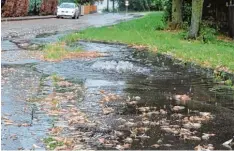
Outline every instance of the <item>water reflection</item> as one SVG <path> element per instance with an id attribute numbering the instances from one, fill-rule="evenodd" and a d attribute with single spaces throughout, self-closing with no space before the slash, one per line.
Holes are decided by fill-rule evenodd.
<path id="1" fill-rule="evenodd" d="M 80 109 L 88 114 L 91 119 L 101 122 L 103 127 L 111 127 L 115 130 L 126 127 L 131 127 L 131 123 L 136 122 L 136 128 L 139 130 L 142 126 L 150 128 L 143 134 L 137 136 L 132 143 L 131 149 L 153 149 L 152 145 L 159 141 L 160 149 L 190 149 L 199 144 L 205 144 L 210 143 L 214 145 L 216 149 L 223 149 L 220 144 L 225 141 L 227 137 L 232 137 L 234 121 L 233 100 L 233 91 L 223 89 L 219 91 L 213 89 L 218 85 L 213 82 L 212 76 L 205 74 L 198 69 L 179 65 L 178 62 L 174 61 L 163 56 L 157 55 L 144 51 L 136 51 L 123 46 L 81 42 L 77 44 L 88 51 L 104 51 L 110 53 L 111 56 L 89 60 L 69 60 L 56 63 L 41 63 L 36 66 L 37 69 L 46 74 L 51 74 L 56 73 L 68 79 L 83 81 L 86 89 L 84 101 L 80 103 Z M 199 116 L 201 112 L 210 112 L 214 119 L 202 123 L 202 127 L 196 130 L 196 136 L 187 136 L 186 140 L 182 139 L 162 131 L 162 126 L 168 126 L 169 130 L 171 125 L 179 125 L 182 130 L 183 124 L 183 119 L 195 116 Z M 129 142 L 133 128 L 121 129 L 124 134 L 124 139 Z M 208 141 L 201 141 L 202 133 L 214 133 L 217 135 Z M 106 112 L 109 108 L 114 108 L 114 114 L 103 115 L 104 110 Z M 145 113 L 139 112 L 140 107 L 151 109 Z M 120 122 L 115 121 L 120 118 L 126 120 L 125 126 Z M 110 101 L 110 97 L 117 96 L 117 101 Z M 105 147 L 99 147 L 99 149 L 109 149 Z M 127 99 L 130 98 L 130 102 L 126 104 Z M 177 133 L 182 134 L 181 130 Z M 143 126 L 148 123 L 150 125 Z"/>

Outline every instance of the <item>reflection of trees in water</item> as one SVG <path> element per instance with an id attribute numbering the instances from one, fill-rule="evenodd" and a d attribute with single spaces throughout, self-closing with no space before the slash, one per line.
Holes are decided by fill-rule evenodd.
<path id="1" fill-rule="evenodd" d="M 202 103 L 207 103 L 215 105 L 217 103 L 228 108 L 234 108 L 234 104 L 232 104 L 234 100 L 234 92 L 227 89 L 222 89 L 220 93 L 216 92 L 217 91 L 212 92 L 211 89 L 217 86 L 213 81 L 212 77 L 207 76 L 201 73 L 193 71 L 191 73 L 191 67 L 186 67 L 184 68 L 180 66 L 174 65 L 172 64 L 175 62 L 162 56 L 152 55 L 154 54 L 143 52 L 138 53 L 134 53 L 133 58 L 139 59 L 150 60 L 152 65 L 151 65 L 155 70 L 153 74 L 146 77 L 142 76 L 132 76 L 128 78 L 127 83 L 130 84 L 126 86 L 125 90 L 129 95 L 136 96 L 140 96 L 148 104 L 156 104 L 162 106 L 167 102 L 169 105 L 170 101 L 170 97 L 172 97 L 175 95 L 181 95 L 185 94 L 189 96 L 194 100 L 196 100 Z"/>

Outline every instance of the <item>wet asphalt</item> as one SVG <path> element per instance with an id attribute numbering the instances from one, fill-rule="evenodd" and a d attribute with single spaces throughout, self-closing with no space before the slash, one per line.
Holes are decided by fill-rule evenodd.
<path id="1" fill-rule="evenodd" d="M 42 139 L 46 136 L 47 130 L 51 125 L 51 121 L 45 114 L 37 114 L 37 116 L 32 119 L 32 115 L 34 111 L 32 103 L 25 101 L 37 95 L 40 84 L 40 80 L 43 76 L 38 72 L 33 70 L 32 65 L 38 62 L 41 55 L 40 51 L 30 50 L 22 48 L 19 44 L 23 45 L 26 44 L 38 35 L 45 34 L 61 33 L 60 36 L 61 36 L 68 32 L 80 30 L 93 26 L 101 26 L 113 24 L 124 20 L 133 18 L 133 15 L 126 16 L 123 14 L 90 14 L 90 15 L 79 17 L 81 18 L 76 20 L 70 19 L 58 19 L 54 18 L 50 19 L 32 20 L 6 22 L 2 22 L 2 30 L 1 61 L 2 73 L 1 77 L 2 87 L 2 128 L 2 149 L 10 150 L 25 149 L 35 149 L 35 144 L 36 145 L 41 147 L 36 149 L 42 149 L 46 146 L 43 146 Z M 58 35 L 53 40 L 58 40 Z"/>

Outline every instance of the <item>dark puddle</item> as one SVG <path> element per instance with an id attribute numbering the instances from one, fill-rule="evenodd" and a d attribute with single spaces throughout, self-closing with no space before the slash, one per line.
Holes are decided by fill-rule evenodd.
<path id="1" fill-rule="evenodd" d="M 213 144 L 216 149 L 224 149 L 221 144 L 229 139 L 233 137 L 234 121 L 234 95 L 233 90 L 222 88 L 217 90 L 213 88 L 221 86 L 214 82 L 214 78 L 210 72 L 204 74 L 202 70 L 198 68 L 194 68 L 183 66 L 178 62 L 163 56 L 152 54 L 148 52 L 130 49 L 123 45 L 111 45 L 94 43 L 80 42 L 76 45 L 88 51 L 96 51 L 109 53 L 111 56 L 92 59 L 84 59 L 66 60 L 57 63 L 43 62 L 36 65 L 35 68 L 44 74 L 50 75 L 55 73 L 73 82 L 82 82 L 86 89 L 84 99 L 80 104 L 79 108 L 87 114 L 92 120 L 101 122 L 103 127 L 114 129 L 122 124 L 115 120 L 120 117 L 127 120 L 140 121 L 139 116 L 141 113 L 137 112 L 136 108 L 131 106 L 126 106 L 123 102 L 129 97 L 131 98 L 137 96 L 141 98 L 137 103 L 137 107 L 156 107 L 165 110 L 168 114 L 160 118 L 164 118 L 172 123 L 177 121 L 171 118 L 174 112 L 169 108 L 176 104 L 172 97 L 178 94 L 185 94 L 191 97 L 193 100 L 181 105 L 187 108 L 182 112 L 183 116 L 189 116 L 194 114 L 187 112 L 188 110 L 202 112 L 210 112 L 215 118 L 207 122 L 198 130 L 197 134 L 200 138 L 203 133 L 213 133 L 217 135 L 206 141 L 187 141 L 179 139 L 178 137 L 161 131 L 160 126 L 151 126 L 145 135 L 151 137 L 140 141 L 134 141 L 130 149 L 155 149 L 150 146 L 160 141 L 163 142 L 159 149 L 192 149 L 199 144 Z M 103 97 L 99 90 L 109 93 L 116 94 L 122 97 L 119 101 L 107 104 L 106 106 L 115 108 L 115 113 L 108 115 L 103 115 L 99 102 Z M 124 131 L 126 136 L 130 134 L 130 129 Z M 151 121 L 157 121 L 158 117 L 150 118 Z M 113 147 L 103 147 L 99 147 L 99 149 L 109 149 Z"/>
<path id="2" fill-rule="evenodd" d="M 13 43 L 7 40 L 3 41 L 2 40 L 1 47 L 2 51 L 8 51 L 19 50 L 19 49 L 16 44 Z"/>
<path id="3" fill-rule="evenodd" d="M 51 43 L 56 42 L 62 37 L 70 33 L 72 31 L 69 31 L 60 33 L 59 32 L 53 33 L 48 33 L 37 35 L 36 38 L 35 38 L 30 42 L 32 43 L 40 45 Z"/>

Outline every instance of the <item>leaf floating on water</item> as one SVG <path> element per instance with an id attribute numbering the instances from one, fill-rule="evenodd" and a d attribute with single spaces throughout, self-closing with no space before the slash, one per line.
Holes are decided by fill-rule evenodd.
<path id="1" fill-rule="evenodd" d="M 131 144 L 124 144 L 123 147 L 125 149 L 129 149 L 131 146 Z"/>
<path id="2" fill-rule="evenodd" d="M 171 147 L 173 145 L 169 144 L 163 144 L 163 146 L 167 147 Z"/>
<path id="3" fill-rule="evenodd" d="M 179 102 L 185 103 L 191 100 L 191 99 L 188 95 L 184 94 L 185 95 L 177 95 L 173 96 L 174 99 Z"/>
<path id="4" fill-rule="evenodd" d="M 130 143 L 130 145 L 133 141 L 133 139 L 129 137 L 128 137 L 123 141 L 126 143 Z"/>
<path id="5" fill-rule="evenodd" d="M 23 147 L 19 147 L 18 150 L 24 150 L 24 148 Z"/>
<path id="6" fill-rule="evenodd" d="M 105 92 L 105 90 L 100 90 L 99 89 L 100 93 L 104 94 Z"/>
<path id="7" fill-rule="evenodd" d="M 105 139 L 103 138 L 99 138 L 98 141 L 103 144 L 105 141 Z"/>
<path id="8" fill-rule="evenodd" d="M 64 129 L 61 127 L 53 127 L 51 130 L 51 134 L 58 134 Z"/>
<path id="9" fill-rule="evenodd" d="M 4 120 L 9 120 L 8 117 L 4 116 L 2 116 L 1 119 Z"/>
<path id="10" fill-rule="evenodd" d="M 159 148 L 161 146 L 158 144 L 154 144 L 150 147 Z"/>
<path id="11" fill-rule="evenodd" d="M 54 149 L 55 151 L 58 150 L 67 150 L 67 146 L 65 145 L 61 146 L 59 146 Z"/>
<path id="12" fill-rule="evenodd" d="M 16 134 L 15 134 L 14 134 L 9 137 L 13 140 L 19 139 L 18 138 Z"/>
<path id="13" fill-rule="evenodd" d="M 103 145 L 107 148 L 110 148 L 114 146 L 113 144 L 105 144 Z"/>
<path id="14" fill-rule="evenodd" d="M 21 123 L 23 124 L 18 124 L 19 127 L 23 126 L 26 127 L 31 126 L 31 124 L 27 123 Z"/>
<path id="15" fill-rule="evenodd" d="M 116 149 L 121 150 L 125 149 L 124 148 L 123 146 L 119 145 L 118 146 L 117 144 Z"/>
<path id="16" fill-rule="evenodd" d="M 4 124 L 7 125 L 14 125 L 14 122 L 12 120 L 6 119 L 5 121 L 4 119 Z"/>
<path id="17" fill-rule="evenodd" d="M 59 142 L 63 142 L 64 140 L 64 138 L 60 137 L 53 137 L 53 139 Z"/>
<path id="18" fill-rule="evenodd" d="M 40 148 L 42 147 L 35 145 L 37 144 L 33 144 L 33 148 L 36 149 L 36 148 Z"/>
<path id="19" fill-rule="evenodd" d="M 200 144 L 194 148 L 194 150 L 201 151 L 205 150 L 208 151 L 214 150 L 214 148 L 213 144 L 203 145 L 202 147 Z"/>
<path id="20" fill-rule="evenodd" d="M 103 108 L 103 114 L 105 114 L 106 115 L 111 113 L 114 112 L 114 109 L 110 107 L 106 108 Z"/>
<path id="21" fill-rule="evenodd" d="M 70 146 L 73 144 L 73 138 L 65 138 L 63 142 L 65 145 Z"/>
<path id="22" fill-rule="evenodd" d="M 183 106 L 174 106 L 173 109 L 173 111 L 179 111 L 185 109 L 185 107 Z"/>

